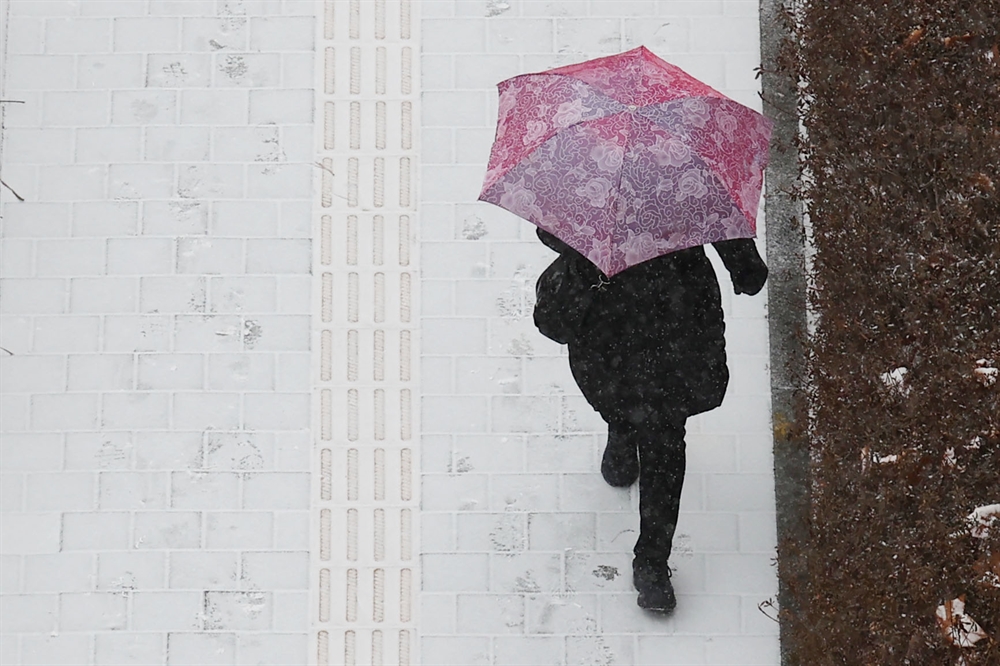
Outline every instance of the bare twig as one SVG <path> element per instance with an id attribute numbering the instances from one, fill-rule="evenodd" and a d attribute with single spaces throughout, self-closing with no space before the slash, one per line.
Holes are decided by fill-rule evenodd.
<path id="1" fill-rule="evenodd" d="M 0 178 L 0 184 L 8 189 L 19 201 L 23 202 L 26 200 L 22 197 L 12 188 L 5 182 Z"/>

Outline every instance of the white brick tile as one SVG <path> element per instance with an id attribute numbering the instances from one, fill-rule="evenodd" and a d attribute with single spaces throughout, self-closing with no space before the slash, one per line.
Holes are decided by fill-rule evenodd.
<path id="1" fill-rule="evenodd" d="M 165 393 L 143 392 L 129 392 L 125 393 L 108 393 L 103 395 L 102 403 L 102 417 L 101 422 L 103 427 L 113 429 L 167 428 L 169 424 L 169 412 L 170 396 Z"/>
<path id="2" fill-rule="evenodd" d="M 127 623 L 127 598 L 124 594 L 110 593 L 65 593 L 60 595 L 60 630 L 68 631 L 124 630 Z"/>
<path id="3" fill-rule="evenodd" d="M 311 461 L 312 449 L 312 440 L 308 430 L 302 429 L 296 430 L 289 429 L 278 432 L 274 448 L 275 456 L 275 465 L 277 469 L 291 471 L 304 471 L 309 469 Z"/>
<path id="4" fill-rule="evenodd" d="M 182 161 L 204 161 L 209 159 L 210 147 L 210 130 L 206 127 L 151 127 L 147 129 L 144 156 L 146 161 L 163 161 L 167 162 Z"/>
<path id="5" fill-rule="evenodd" d="M 308 390 L 311 378 L 312 368 L 311 356 L 306 353 L 277 354 L 277 363 L 278 375 L 275 382 L 275 388 L 282 392 L 294 392 Z"/>
<path id="6" fill-rule="evenodd" d="M 27 635 L 22 637 L 22 651 L 23 659 L 18 664 L 46 666 L 67 665 L 85 663 L 90 654 L 90 638 L 86 635 L 73 634 L 59 635 L 54 634 L 47 636 L 35 636 Z"/>
<path id="7" fill-rule="evenodd" d="M 256 196 L 267 198 L 309 199 L 312 193 L 313 174 L 315 167 L 310 164 L 290 164 L 285 163 L 265 166 L 252 165 L 248 167 L 247 190 Z"/>
<path id="8" fill-rule="evenodd" d="M 39 394 L 31 397 L 31 429 L 43 431 L 59 431 L 96 428 L 98 417 L 98 395 L 89 393 Z"/>
<path id="9" fill-rule="evenodd" d="M 237 636 L 237 663 L 244 664 L 271 664 L 294 663 L 308 663 L 310 643 L 308 633 L 289 633 L 287 634 L 241 634 Z"/>
<path id="10" fill-rule="evenodd" d="M 646 666 L 675 665 L 696 666 L 709 663 L 705 660 L 707 640 L 703 637 L 663 636 L 638 636 L 638 644 L 637 665 Z"/>
<path id="11" fill-rule="evenodd" d="M 206 460 L 205 467 L 210 470 L 223 470 L 248 471 L 273 467 L 275 458 L 274 453 L 274 436 L 270 433 L 248 432 L 225 432 L 211 431 L 205 433 Z"/>
<path id="12" fill-rule="evenodd" d="M 6 85 L 8 90 L 62 90 L 74 88 L 75 73 L 73 56 L 33 55 L 20 55 L 10 54 L 7 59 L 6 65 L 7 77 Z"/>
<path id="13" fill-rule="evenodd" d="M 170 349 L 171 318 L 166 315 L 113 315 L 105 317 L 103 341 L 105 352 L 123 351 L 130 352 L 153 351 L 166 351 Z"/>
<path id="14" fill-rule="evenodd" d="M 273 390 L 275 386 L 275 360 L 273 355 L 267 354 L 213 354 L 208 357 L 208 388 L 215 390 Z"/>
<path id="15" fill-rule="evenodd" d="M 72 236 L 125 236 L 134 235 L 137 229 L 138 209 L 138 202 L 121 202 L 102 201 L 98 202 L 75 202 L 74 208 Z"/>
<path id="16" fill-rule="evenodd" d="M 628 48 L 633 48 L 644 45 L 660 54 L 672 63 L 675 54 L 690 51 L 690 36 L 691 32 L 688 19 L 684 17 L 673 17 L 650 20 L 647 16 L 631 19 L 626 19 L 623 23 L 623 47 Z"/>
<path id="17" fill-rule="evenodd" d="M 209 206 L 200 202 L 148 202 L 143 203 L 143 233 L 149 235 L 198 235 L 207 233 Z"/>
<path id="18" fill-rule="evenodd" d="M 117 54 L 113 55 L 81 55 L 77 61 L 77 87 L 82 88 L 107 89 L 142 88 L 144 83 L 143 58 L 141 54 Z"/>
<path id="19" fill-rule="evenodd" d="M 146 87 L 176 88 L 209 87 L 211 80 L 211 56 L 207 54 L 177 53 L 177 52 L 160 54 L 152 53 L 147 56 L 146 77 Z"/>
<path id="20" fill-rule="evenodd" d="M 164 588 L 166 554 L 159 552 L 146 552 L 128 551 L 126 552 L 102 552 L 97 555 L 98 562 L 97 573 L 97 588 L 103 590 L 152 590 Z"/>
<path id="21" fill-rule="evenodd" d="M 533 550 L 562 551 L 566 549 L 593 550 L 595 545 L 596 518 L 594 513 L 564 513 L 531 513 L 528 518 L 529 548 Z"/>
<path id="22" fill-rule="evenodd" d="M 148 591 L 140 590 L 132 593 L 132 616 L 131 629 L 139 631 L 177 631 L 202 629 L 201 619 L 203 604 L 203 593 L 182 591 Z M 186 663 L 199 663 L 197 660 Z"/>
<path id="23" fill-rule="evenodd" d="M 182 51 L 211 52 L 223 49 L 242 51 L 246 50 L 248 43 L 248 28 L 247 21 L 242 18 L 213 18 L 193 16 L 183 18 Z"/>
<path id="24" fill-rule="evenodd" d="M 422 427 L 426 433 L 465 433 L 486 432 L 488 419 L 487 404 L 486 398 L 482 397 L 456 396 L 424 396 L 421 400 Z"/>
<path id="25" fill-rule="evenodd" d="M 490 590 L 499 593 L 543 594 L 558 593 L 562 588 L 562 558 L 560 554 L 537 553 L 494 554 L 490 556 Z"/>
<path id="26" fill-rule="evenodd" d="M 0 305 L 0 312 L 7 314 L 32 313 L 36 314 L 65 312 L 66 306 L 66 296 L 67 288 L 66 281 L 54 278 L 44 279 L 29 279 L 5 278 L 0 281 L 4 291 L 4 298 Z"/>
<path id="27" fill-rule="evenodd" d="M 174 164 L 114 164 L 109 167 L 109 194 L 116 199 L 163 199 L 171 197 L 174 193 Z"/>
<path id="28" fill-rule="evenodd" d="M 767 474 L 713 474 L 706 477 L 707 482 L 708 504 L 709 510 L 751 511 L 766 511 L 773 510 L 775 501 L 772 481 Z"/>
<path id="29" fill-rule="evenodd" d="M 33 241 L 29 239 L 16 239 L 4 238 L 0 244 L 0 263 L 3 267 L 5 277 L 12 278 L 27 278 L 32 276 Z"/>
<path id="30" fill-rule="evenodd" d="M 302 473 L 254 473 L 246 475 L 243 485 L 243 508 L 250 510 L 306 509 L 309 505 L 309 475 Z"/>
<path id="31" fill-rule="evenodd" d="M 449 127 L 437 127 L 435 128 L 424 128 L 421 133 L 421 142 L 422 148 L 421 163 L 425 165 L 434 165 L 439 164 L 446 165 L 454 162 L 454 130 Z M 450 240 L 454 237 L 452 231 L 449 227 L 447 235 L 440 238 L 434 234 L 423 236 L 424 240 Z"/>
<path id="32" fill-rule="evenodd" d="M 475 594 L 459 594 L 457 598 L 458 633 L 493 634 L 497 635 L 510 634 L 519 634 L 524 631 L 525 615 L 524 598 L 518 595 Z"/>
<path id="33" fill-rule="evenodd" d="M 711 554 L 706 556 L 707 591 L 715 593 L 730 594 L 772 594 L 776 585 L 776 571 L 772 562 L 773 554 L 753 554 L 745 553 L 740 555 L 730 554 Z"/>
<path id="34" fill-rule="evenodd" d="M 658 11 L 660 16 L 681 15 L 719 15 L 723 13 L 723 0 L 659 0 L 659 6 Z"/>
<path id="35" fill-rule="evenodd" d="M 218 87 L 268 88 L 279 86 L 281 72 L 281 59 L 279 55 L 273 53 L 251 54 L 213 53 L 213 86 Z"/>
<path id="36" fill-rule="evenodd" d="M 632 554 L 620 552 L 599 552 L 595 553 L 584 552 L 582 553 L 567 553 L 565 562 L 566 588 L 568 592 L 600 592 L 615 591 L 626 592 L 632 589 Z"/>
<path id="37" fill-rule="evenodd" d="M 4 395 L 0 395 L 0 409 L 5 417 L 0 422 L 0 432 L 6 432 L 23 431 L 28 429 L 28 423 L 30 408 L 29 404 L 30 398 L 28 395 L 18 394 L 8 394 Z"/>
<path id="38" fill-rule="evenodd" d="M 421 391 L 424 395 L 447 394 L 453 393 L 455 384 L 453 378 L 452 359 L 448 357 L 433 357 L 423 356 L 421 360 Z M 427 315 L 427 304 L 426 299 L 422 299 L 422 309 Z"/>
<path id="39" fill-rule="evenodd" d="M 443 666 L 488 666 L 493 663 L 491 653 L 491 641 L 489 637 L 457 636 L 426 636 L 421 639 L 421 647 L 422 663 Z"/>
<path id="40" fill-rule="evenodd" d="M 426 645 L 427 641 L 435 640 L 434 636 L 438 634 L 453 634 L 456 629 L 456 600 L 454 594 L 434 594 L 423 591 L 419 597 L 422 641 Z M 425 663 L 446 663 L 437 660 L 429 662 L 425 660 Z"/>
<path id="41" fill-rule="evenodd" d="M 277 235 L 278 229 L 278 207 L 274 202 L 264 201 L 220 201 L 213 204 L 212 209 L 211 224 L 212 234 L 219 236 L 249 237 L 260 236 L 271 237 Z"/>
<path id="42" fill-rule="evenodd" d="M 58 551 L 60 547 L 60 517 L 56 514 L 13 513 L 4 515 L 3 519 L 0 523 L 0 535 L 3 539 L 5 554 L 34 553 L 49 553 Z"/>
<path id="43" fill-rule="evenodd" d="M 421 25 L 421 37 L 424 51 L 428 53 L 441 53 L 454 54 L 481 53 L 486 50 L 486 34 L 487 22 L 482 19 L 475 19 L 452 20 L 424 19 Z"/>
<path id="44" fill-rule="evenodd" d="M 201 666 L 235 666 L 236 639 L 235 634 L 227 633 L 170 633 L 167 637 L 167 666 L 184 666 L 197 663 Z"/>
<path id="45" fill-rule="evenodd" d="M 107 179 L 107 168 L 100 166 L 41 166 L 39 170 L 39 194 L 41 198 L 51 201 L 68 201 L 100 199 L 104 197 Z"/>
<path id="46" fill-rule="evenodd" d="M 314 93 L 311 89 L 295 90 L 280 89 L 278 90 L 250 90 L 249 95 L 249 122 L 254 123 L 309 123 L 313 122 L 314 102 Z"/>
<path id="47" fill-rule="evenodd" d="M 311 546 L 310 527 L 309 529 L 310 518 L 309 511 L 286 511 L 278 513 L 275 531 L 275 543 L 281 548 L 292 548 L 307 552 Z"/>
<path id="48" fill-rule="evenodd" d="M 198 548 L 201 540 L 200 514 L 196 512 L 172 511 L 161 512 L 151 511 L 135 513 L 134 541 L 135 547 L 139 549 L 175 549 Z"/>
<path id="49" fill-rule="evenodd" d="M 455 85 L 454 65 L 455 59 L 451 54 L 434 55 L 426 54 L 421 57 L 421 88 L 426 91 L 450 89 Z M 421 151 L 427 150 L 430 146 L 425 142 Z"/>
<path id="50" fill-rule="evenodd" d="M 446 127 L 478 127 L 485 126 L 487 122 L 487 93 L 480 91 L 443 91 L 441 92 L 427 92 L 423 94 L 421 109 L 424 125 L 431 127 L 441 126 Z"/>
<path id="51" fill-rule="evenodd" d="M 520 472 L 524 469 L 524 445 L 520 437 L 515 435 L 482 435 L 464 436 L 460 435 L 455 437 L 453 471 L 474 471 L 485 473 Z"/>
<path id="52" fill-rule="evenodd" d="M 87 510 L 93 508 L 95 503 L 95 475 L 88 472 L 61 472 L 57 473 L 37 473 L 26 475 L 26 503 L 29 511 Z"/>
<path id="53" fill-rule="evenodd" d="M 314 47 L 315 20 L 311 17 L 259 17 L 250 19 L 250 50 L 267 52 L 282 51 L 312 51 Z"/>
<path id="54" fill-rule="evenodd" d="M 67 433 L 65 447 L 65 470 L 122 470 L 130 468 L 132 460 L 132 437 L 129 432 L 97 432 Z"/>
<path id="55" fill-rule="evenodd" d="M 151 125 L 174 124 L 177 113 L 177 95 L 176 91 L 140 90 L 114 90 L 112 94 L 112 113 L 111 120 L 112 124 L 138 125 Z"/>
<path id="56" fill-rule="evenodd" d="M 32 317 L 26 316 L 0 315 L 0 345 L 16 354 L 24 353 L 32 349 L 31 338 L 34 323 Z M 53 318 L 40 317 L 39 319 L 48 320 Z"/>
<path id="57" fill-rule="evenodd" d="M 429 318 L 424 320 L 423 352 L 433 354 L 483 354 L 486 350 L 486 318 Z"/>
<path id="58" fill-rule="evenodd" d="M 45 21 L 45 49 L 46 53 L 76 54 L 81 53 L 101 53 L 110 51 L 111 43 L 111 21 L 103 18 L 84 19 L 80 18 L 64 19 L 53 19 Z"/>
<path id="59" fill-rule="evenodd" d="M 509 511 L 501 513 L 467 513 L 456 516 L 458 551 L 520 552 L 527 547 L 527 515 L 519 512 Z"/>
<path id="60" fill-rule="evenodd" d="M 673 625 L 677 634 L 706 634 L 706 627 L 710 627 L 712 637 L 730 634 L 738 634 L 741 630 L 740 597 L 733 595 L 687 595 L 681 594 L 678 599 L 679 612 L 675 614 Z"/>
<path id="61" fill-rule="evenodd" d="M 108 238 L 107 243 L 107 270 L 109 274 L 130 275 L 143 275 L 171 273 L 174 265 L 174 244 L 172 240 L 160 238 Z"/>
<path id="62" fill-rule="evenodd" d="M 72 311 L 76 313 L 120 313 L 137 311 L 137 282 L 136 278 L 101 277 L 99 278 L 74 278 L 70 280 L 70 306 Z"/>
<path id="63" fill-rule="evenodd" d="M 89 553 L 58 553 L 56 554 L 42 554 L 26 556 L 24 560 L 24 581 L 25 589 L 38 593 L 47 592 L 83 592 L 91 590 L 94 586 L 95 556 Z"/>
<path id="64" fill-rule="evenodd" d="M 487 25 L 489 50 L 492 53 L 510 53 L 514 54 L 533 53 L 549 53 L 553 51 L 555 26 L 553 20 L 540 18 L 528 19 L 498 18 L 490 19 Z M 534 71 L 530 67 L 525 71 Z"/>
<path id="65" fill-rule="evenodd" d="M 559 476 L 554 474 L 498 474 L 492 476 L 490 484 L 490 506 L 492 510 L 531 511 L 555 511 L 559 505 Z"/>
<path id="66" fill-rule="evenodd" d="M 453 437 L 447 434 L 439 435 L 430 435 L 424 432 L 420 438 L 421 473 L 432 473 L 436 474 L 449 473 L 453 472 L 452 448 L 451 444 Z"/>
<path id="67" fill-rule="evenodd" d="M 756 511 L 754 512 L 742 512 L 738 515 L 739 547 L 740 552 L 751 553 L 766 553 L 773 554 L 776 550 L 775 514 L 769 511 Z"/>
<path id="68" fill-rule="evenodd" d="M 634 664 L 634 638 L 630 635 L 616 635 L 599 634 L 584 636 L 567 636 L 566 641 L 566 663 L 593 666 L 600 664 Z"/>
<path id="69" fill-rule="evenodd" d="M 99 509 L 104 510 L 142 510 L 163 509 L 167 508 L 167 476 L 161 473 L 119 472 L 101 472 L 99 482 Z"/>
<path id="70" fill-rule="evenodd" d="M 273 606 L 272 594 L 263 592 L 237 592 L 207 591 L 205 595 L 205 628 L 212 630 L 263 630 L 270 629 Z"/>
<path id="71" fill-rule="evenodd" d="M 120 16 L 124 15 L 128 16 L 141 15 L 146 13 L 146 8 L 145 3 L 140 0 L 88 0 L 88 3 L 79 3 L 78 6 L 80 14 L 86 16 Z"/>
<path id="72" fill-rule="evenodd" d="M 26 632 L 43 632 L 56 631 L 57 594 L 25 594 L 0 597 L 0 629 L 3 633 Z"/>
<path id="73" fill-rule="evenodd" d="M 212 156 L 215 161 L 226 162 L 276 162 L 281 160 L 282 156 L 279 127 L 272 122 L 249 127 L 217 127 L 212 129 Z"/>
<path id="74" fill-rule="evenodd" d="M 590 405 L 582 395 L 568 395 L 561 398 L 561 432 L 574 432 L 603 433 L 607 430 L 607 425 L 600 415 Z"/>
<path id="75" fill-rule="evenodd" d="M 442 242 L 424 243 L 421 252 L 421 256 L 424 263 L 423 276 L 427 278 L 480 278 L 485 276 L 489 262 L 488 245 L 481 243 L 462 241 L 460 242 Z M 449 227 L 453 229 L 452 222 L 448 220 Z"/>
<path id="76" fill-rule="evenodd" d="M 630 512 L 608 513 L 602 512 L 597 514 L 597 549 L 601 551 L 624 552 L 631 552 L 638 535 L 639 519 L 638 514 Z"/>
<path id="77" fill-rule="evenodd" d="M 175 351 L 198 351 L 209 352 L 228 351 L 233 352 L 242 350 L 242 333 L 243 327 L 241 318 L 237 316 L 221 315 L 177 315 L 175 319 L 174 341 Z"/>
<path id="78" fill-rule="evenodd" d="M 8 153 L 10 163 L 53 164 L 72 162 L 73 131 L 69 129 L 47 127 L 38 129 L 27 129 L 11 132 L 6 141 L 5 149 Z"/>
<path id="79" fill-rule="evenodd" d="M 302 325 L 308 317 L 301 315 L 283 315 L 269 316 L 255 315 L 245 320 L 244 341 L 246 350 L 263 351 L 305 351 L 309 349 L 310 341 L 307 329 Z"/>
<path id="80" fill-rule="evenodd" d="M 190 199 L 207 198 L 238 198 L 244 195 L 244 170 L 242 165 L 214 164 L 179 165 L 177 194 L 181 197 Z"/>
<path id="81" fill-rule="evenodd" d="M 140 311 L 147 313 L 182 313 L 205 312 L 207 295 L 207 279 L 203 277 L 176 276 L 178 277 L 142 277 L 140 283 Z"/>
<path id="82" fill-rule="evenodd" d="M 67 368 L 68 384 L 69 391 L 102 390 L 106 391 L 127 390 L 134 388 L 132 378 L 133 358 L 131 354 L 70 354 Z"/>
<path id="83" fill-rule="evenodd" d="M 421 499 L 423 511 L 435 511 L 456 510 L 465 511 L 484 510 L 487 506 L 487 476 L 478 474 L 424 474 L 421 479 L 422 483 Z"/>
<path id="84" fill-rule="evenodd" d="M 559 399 L 539 396 L 494 396 L 491 400 L 491 431 L 504 433 L 517 432 L 554 432 L 558 429 L 561 403 Z"/>
<path id="85" fill-rule="evenodd" d="M 290 430 L 308 423 L 308 415 L 310 411 L 310 395 L 306 393 L 252 393 L 245 396 L 245 419 L 246 427 L 250 429 L 277 430 Z"/>
<path id="86" fill-rule="evenodd" d="M 309 594 L 302 592 L 277 592 L 273 594 L 274 602 L 274 631 L 299 631 L 308 624 L 310 608 Z"/>
<path id="87" fill-rule="evenodd" d="M 6 205 L 4 209 L 4 238 L 53 237 L 65 237 L 69 235 L 70 223 L 70 208 L 68 204 L 60 203 L 39 203 L 28 201 L 19 203 L 15 206 Z"/>
<path id="88" fill-rule="evenodd" d="M 560 435 L 554 436 L 542 435 L 528 437 L 526 446 L 527 458 L 527 469 L 537 472 L 582 472 L 593 473 L 598 470 L 597 451 L 603 452 L 603 444 L 599 447 L 595 445 L 595 437 L 588 435 Z M 572 496 L 572 490 L 567 488 L 569 494 L 564 496 L 564 502 Z"/>
<path id="89" fill-rule="evenodd" d="M 738 550 L 738 523 L 736 514 L 716 512 L 694 512 L 686 511 L 678 523 L 678 530 L 691 536 L 693 546 L 697 552 L 733 552 Z"/>
<path id="90" fill-rule="evenodd" d="M 203 509 L 222 510 L 239 508 L 239 476 L 234 473 L 221 473 L 217 472 L 207 473 L 184 471 L 186 472 L 174 472 L 171 477 L 171 509 Z"/>
<path id="91" fill-rule="evenodd" d="M 492 145 L 494 140 L 494 130 L 486 128 L 458 128 L 456 132 L 456 163 L 474 165 L 480 165 L 488 162 Z"/>
<path id="92" fill-rule="evenodd" d="M 281 58 L 281 87 L 288 89 L 304 88 L 313 84 L 315 80 L 314 76 L 315 58 L 314 53 L 282 53 Z"/>
<path id="93" fill-rule="evenodd" d="M 312 304 L 312 276 L 304 274 L 300 275 L 282 275 L 278 277 L 278 311 L 285 314 L 308 314 Z"/>
<path id="94" fill-rule="evenodd" d="M 242 558 L 242 585 L 255 589 L 274 590 L 307 590 L 309 585 L 309 551 L 298 552 L 273 552 L 245 553 Z"/>
<path id="95" fill-rule="evenodd" d="M 241 511 L 239 512 L 206 512 L 206 547 L 216 549 L 260 550 L 272 547 L 272 535 L 273 513 Z"/>
<path id="96" fill-rule="evenodd" d="M 102 666 L 124 666 L 133 664 L 154 663 L 162 658 L 165 653 L 165 635 L 152 633 L 141 633 L 130 631 L 126 633 L 101 633 L 96 636 L 95 653 L 95 664 Z"/>
<path id="97" fill-rule="evenodd" d="M 63 240 L 39 240 L 35 242 L 36 251 L 35 260 L 36 276 L 102 275 L 105 271 L 105 243 L 98 239 L 83 239 Z"/>
<path id="98" fill-rule="evenodd" d="M 76 163 L 99 163 L 136 162 L 140 160 L 141 138 L 141 130 L 137 127 L 95 127 L 76 129 L 75 158 Z"/>
<path id="99" fill-rule="evenodd" d="M 240 125 L 248 122 L 248 92 L 244 90 L 184 90 L 181 94 L 181 122 L 187 125 Z M 261 91 L 252 91 L 256 93 Z"/>
<path id="100" fill-rule="evenodd" d="M 243 241 L 238 239 L 180 238 L 178 242 L 177 251 L 177 269 L 178 273 L 214 274 L 243 273 Z"/>
<path id="101" fill-rule="evenodd" d="M 8 28 L 8 34 L 6 46 L 8 54 L 38 54 L 42 52 L 44 24 L 43 20 L 31 17 L 11 16 L 6 21 Z"/>
<path id="102" fill-rule="evenodd" d="M 135 437 L 135 464 L 137 469 L 193 469 L 201 467 L 202 455 L 202 432 L 159 432 L 151 431 L 149 432 L 136 432 Z"/>
<path id="103" fill-rule="evenodd" d="M 186 392 L 173 394 L 173 423 L 175 427 L 188 430 L 211 429 L 232 429 L 240 426 L 240 394 L 228 393 L 215 393 Z"/>
<path id="104" fill-rule="evenodd" d="M 780 656 L 778 642 L 772 637 L 741 636 L 715 638 L 707 646 L 707 663 L 725 665 L 745 665 L 750 666 L 756 664 L 766 665 L 780 663 Z"/>
<path id="105" fill-rule="evenodd" d="M 230 552 L 213 552 L 198 551 L 194 552 L 175 552 L 170 554 L 169 579 L 169 588 L 177 590 L 183 589 L 202 590 L 232 589 L 237 584 L 239 567 L 237 554 Z"/>
<path id="106" fill-rule="evenodd" d="M 605 483 L 598 473 L 576 474 L 566 474 L 562 475 L 562 494 L 560 507 L 562 510 L 575 511 L 597 510 L 607 512 L 628 511 L 631 506 L 631 490 L 614 488 Z"/>
<path id="107" fill-rule="evenodd" d="M 0 512 L 5 512 L 24 511 L 24 476 L 20 474 L 6 473 L 0 473 Z"/>
<path id="108" fill-rule="evenodd" d="M 420 525 L 421 539 L 421 550 L 425 553 L 449 553 L 455 551 L 455 541 L 456 533 L 454 520 L 456 515 L 450 513 L 424 513 L 421 517 Z"/>
<path id="109" fill-rule="evenodd" d="M 157 17 L 124 17 L 120 16 L 114 19 L 113 36 L 113 49 L 117 52 L 134 52 L 143 53 L 173 51 L 180 47 L 180 22 L 177 18 Z"/>
<path id="110" fill-rule="evenodd" d="M 63 514 L 61 550 L 98 550 L 102 551 L 128 548 L 131 545 L 129 541 L 129 514 L 124 512 L 116 513 L 103 511 L 94 513 L 76 512 Z"/>
<path id="111" fill-rule="evenodd" d="M 16 355 L 3 358 L 3 373 L 0 377 L 0 391 L 5 393 L 12 392 L 33 392 L 60 391 L 64 389 L 66 384 L 66 369 L 64 357 L 56 355 Z"/>
<path id="112" fill-rule="evenodd" d="M 549 637 L 531 636 L 514 638 L 510 637 L 499 637 L 494 640 L 494 653 L 495 663 L 500 663 L 511 666 L 561 666 L 564 662 L 564 642 L 562 637 Z"/>
<path id="113" fill-rule="evenodd" d="M 273 240 L 247 240 L 247 273 L 308 273 L 311 256 L 311 242 L 306 239 L 277 239 Z"/>

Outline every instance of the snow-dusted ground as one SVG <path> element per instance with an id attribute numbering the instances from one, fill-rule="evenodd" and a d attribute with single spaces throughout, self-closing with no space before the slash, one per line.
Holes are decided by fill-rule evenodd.
<path id="1" fill-rule="evenodd" d="M 389 103 L 409 99 L 422 128 L 410 151 L 415 158 L 412 261 L 386 279 L 412 272 L 415 340 L 410 396 L 419 430 L 411 439 L 384 445 L 393 475 L 408 469 L 414 480 L 412 521 L 415 550 L 392 570 L 386 587 L 413 585 L 412 613 L 372 616 L 378 561 L 350 565 L 343 532 L 332 533 L 331 561 L 321 559 L 325 473 L 335 499 L 348 482 L 344 441 L 333 439 L 331 465 L 324 464 L 314 423 L 322 380 L 316 322 L 323 320 L 322 271 L 332 270 L 333 290 L 349 283 L 345 264 L 323 269 L 317 161 L 323 156 L 322 103 L 349 104 L 348 74 L 326 95 L 324 21 L 349 20 L 352 0 L 3 0 L 4 91 L 6 115 L 2 177 L 25 201 L 1 189 L 3 251 L 0 337 L 2 389 L 0 664 L 322 664 L 320 630 L 338 647 L 353 630 L 356 663 L 367 664 L 384 638 L 384 663 L 400 663 L 396 630 L 412 640 L 411 664 L 777 664 L 777 625 L 756 608 L 776 593 L 765 295 L 735 298 L 724 281 L 732 385 L 724 406 L 689 423 L 689 468 L 674 559 L 679 608 L 670 620 L 643 615 L 635 606 L 628 573 L 637 520 L 634 494 L 604 486 L 597 471 L 605 430 L 574 386 L 561 350 L 534 331 L 529 314 L 534 281 L 551 257 L 524 222 L 476 200 L 495 124 L 495 83 L 505 77 L 643 45 L 740 101 L 757 108 L 757 2 L 741 0 L 385 0 L 390 63 L 403 42 L 412 48 L 415 88 L 400 98 L 400 69 L 389 67 Z M 376 510 L 403 511 L 403 495 L 367 499 L 364 480 L 355 507 L 378 522 Z M 354 621 L 344 612 L 350 566 L 360 567 L 362 611 Z M 378 47 L 368 36 L 379 0 L 359 0 L 363 49 Z M 385 543 L 402 548 L 404 524 L 394 517 L 384 522 Z M 379 323 L 361 313 L 361 350 L 368 352 Z M 327 617 L 318 605 L 325 567 L 333 581 Z M 408 6 L 413 27 L 402 43 L 397 30 Z M 348 329 L 350 314 L 335 304 L 332 323 Z M 357 448 L 379 460 L 363 426 Z M 349 63 L 351 45 L 336 43 L 336 63 Z M 326 663 L 350 663 L 347 652 L 331 650 Z M 386 239 L 401 229 L 386 216 Z"/>

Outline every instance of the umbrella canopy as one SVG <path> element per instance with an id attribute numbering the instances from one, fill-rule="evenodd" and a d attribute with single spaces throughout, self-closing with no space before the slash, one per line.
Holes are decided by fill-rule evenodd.
<path id="1" fill-rule="evenodd" d="M 501 82 L 497 131 L 480 199 L 507 209 L 556 236 L 588 258 L 609 277 L 643 261 L 692 246 L 756 235 L 756 217 L 772 124 L 764 115 L 737 103 L 640 46 L 632 51 L 538 73 L 521 75 Z"/>

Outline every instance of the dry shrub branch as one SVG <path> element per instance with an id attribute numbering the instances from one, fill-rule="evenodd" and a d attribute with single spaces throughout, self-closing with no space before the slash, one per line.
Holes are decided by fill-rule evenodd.
<path id="1" fill-rule="evenodd" d="M 933 665 L 1000 666 L 1000 518 L 992 529 L 972 530 L 965 518 L 977 507 L 1000 502 L 1000 317 L 1000 0 L 804 0 L 786 15 L 792 34 L 778 66 L 800 81 L 802 197 L 809 215 L 815 256 L 808 304 L 818 318 L 809 353 L 809 393 L 813 496 L 808 540 L 782 544 L 783 556 L 797 558 L 807 575 L 788 584 L 801 610 L 786 619 L 795 663 L 812 666 Z M 937 609 L 958 598 L 985 637 L 963 639 L 958 605 Z"/>

